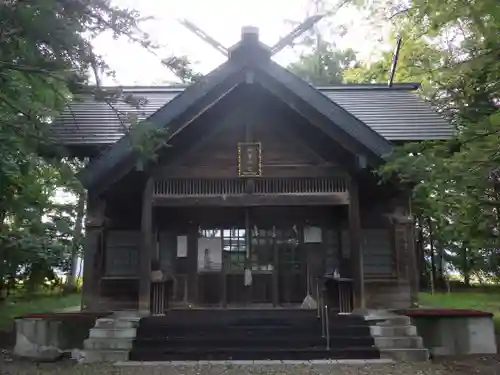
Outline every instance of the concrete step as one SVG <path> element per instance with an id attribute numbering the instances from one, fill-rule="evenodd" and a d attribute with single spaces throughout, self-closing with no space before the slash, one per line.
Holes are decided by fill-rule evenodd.
<path id="1" fill-rule="evenodd" d="M 122 328 L 136 328 L 138 325 L 139 318 L 135 319 L 130 319 L 124 318 L 120 319 L 108 318 L 101 318 L 97 319 L 94 327 L 97 328 L 113 329 Z"/>
<path id="2" fill-rule="evenodd" d="M 390 317 L 379 320 L 374 321 L 372 324 L 379 326 L 403 326 L 412 325 L 412 323 L 410 317 L 406 316 L 393 316 L 395 317 Z"/>
<path id="3" fill-rule="evenodd" d="M 376 346 L 380 349 L 398 349 L 415 348 L 419 348 L 417 349 L 423 348 L 423 342 L 421 337 L 417 336 L 404 336 L 402 337 L 374 337 L 374 341 Z"/>
<path id="4" fill-rule="evenodd" d="M 370 331 L 372 336 L 377 337 L 377 336 L 388 337 L 417 336 L 417 331 L 416 327 L 411 325 L 393 326 L 382 326 L 378 325 L 376 326 L 370 326 Z"/>
<path id="5" fill-rule="evenodd" d="M 127 361 L 129 358 L 129 351 L 127 350 L 85 350 L 84 358 L 80 361 L 84 363 L 101 362 L 108 362 Z"/>
<path id="6" fill-rule="evenodd" d="M 429 353 L 427 349 L 421 348 L 414 348 L 412 349 L 408 348 L 403 349 L 380 349 L 380 357 L 383 359 L 391 359 L 397 361 L 406 361 L 410 362 L 425 361 L 429 360 Z"/>
<path id="7" fill-rule="evenodd" d="M 92 328 L 89 333 L 89 338 L 117 338 L 134 339 L 136 336 L 136 328 Z"/>
<path id="8" fill-rule="evenodd" d="M 131 350 L 133 345 L 133 339 L 113 338 L 90 338 L 84 341 L 84 349 L 89 350 Z"/>

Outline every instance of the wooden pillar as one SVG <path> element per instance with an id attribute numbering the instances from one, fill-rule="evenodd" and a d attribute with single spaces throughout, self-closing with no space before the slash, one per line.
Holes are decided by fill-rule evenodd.
<path id="1" fill-rule="evenodd" d="M 405 195 L 407 207 L 408 219 L 406 226 L 407 249 L 408 253 L 409 271 L 408 269 L 409 275 L 408 276 L 410 284 L 410 301 L 413 308 L 418 302 L 418 295 L 420 283 L 419 278 L 419 271 L 416 251 L 415 240 L 415 223 L 413 219 L 411 207 L 411 191 L 407 191 Z"/>
<path id="2" fill-rule="evenodd" d="M 243 277 L 245 282 L 247 269 L 252 270 L 251 257 L 252 256 L 251 249 L 251 240 L 252 236 L 251 232 L 252 230 L 250 224 L 250 215 L 249 208 L 245 206 L 245 235 L 246 251 L 244 273 Z M 251 304 L 252 300 L 252 289 L 253 281 L 251 285 L 245 285 L 244 289 L 245 293 L 245 304 Z"/>
<path id="3" fill-rule="evenodd" d="M 279 253 L 276 241 L 275 229 L 273 229 L 272 241 L 273 255 L 273 272 L 272 276 L 273 288 L 273 306 L 276 307 L 279 305 Z"/>
<path id="4" fill-rule="evenodd" d="M 349 227 L 350 259 L 351 269 L 353 282 L 354 304 L 354 309 L 358 308 L 365 309 L 364 279 L 363 260 L 361 245 L 361 227 L 359 201 L 359 191 L 358 184 L 354 177 L 349 178 L 349 205 L 348 209 Z"/>
<path id="5" fill-rule="evenodd" d="M 195 305 L 199 304 L 200 298 L 199 284 L 198 261 L 198 235 L 199 237 L 198 229 L 199 231 L 198 222 L 190 221 L 188 226 L 187 243 L 187 249 L 188 285 L 188 302 Z"/>
<path id="6" fill-rule="evenodd" d="M 153 207 L 152 203 L 154 183 L 152 178 L 148 178 L 145 184 L 143 192 L 142 201 L 141 228 L 141 244 L 139 256 L 139 287 L 138 308 L 141 313 L 150 313 L 151 278 L 151 262 L 153 253 L 152 244 L 153 246 L 152 208 Z"/>
<path id="7" fill-rule="evenodd" d="M 82 310 L 95 311 L 99 309 L 100 295 L 100 284 L 102 269 L 102 261 L 104 253 L 102 237 L 104 235 L 105 215 L 105 202 L 101 199 L 93 197 L 89 192 L 87 202 L 87 212 L 85 226 L 84 254 L 82 296 L 81 306 Z"/>
<path id="8" fill-rule="evenodd" d="M 407 191 L 395 198 L 393 211 L 389 217 L 393 226 L 394 239 L 394 243 L 397 261 L 397 273 L 398 279 L 402 280 L 408 283 L 410 291 L 410 302 L 412 306 L 418 301 L 419 280 L 419 276 L 417 264 L 417 259 L 414 234 L 415 226 L 411 212 L 411 192 Z"/>

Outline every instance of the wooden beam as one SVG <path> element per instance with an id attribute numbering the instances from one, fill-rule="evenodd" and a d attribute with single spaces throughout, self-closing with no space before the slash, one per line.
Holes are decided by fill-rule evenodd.
<path id="1" fill-rule="evenodd" d="M 365 309 L 365 304 L 364 275 L 362 250 L 361 245 L 361 227 L 359 201 L 359 191 L 358 184 L 355 177 L 351 177 L 348 184 L 349 198 L 349 206 L 348 210 L 349 224 L 350 259 L 353 283 L 354 301 L 354 308 Z"/>
<path id="2" fill-rule="evenodd" d="M 292 194 L 270 195 L 246 194 L 227 196 L 169 196 L 161 197 L 157 196 L 153 198 L 154 205 L 159 206 L 179 207 L 188 206 L 207 206 L 230 207 L 245 207 L 268 206 L 310 206 L 325 205 L 329 206 L 344 205 L 349 203 L 349 193 L 343 193 L 313 194 Z"/>
<path id="3" fill-rule="evenodd" d="M 319 166 L 309 165 L 298 165 L 286 164 L 280 165 L 266 164 L 264 159 L 263 170 L 263 177 L 283 178 L 332 177 L 343 177 L 347 175 L 337 166 L 328 164 Z M 178 166 L 159 167 L 155 172 L 155 176 L 158 180 L 172 178 L 237 178 L 237 171 L 235 166 L 220 166 L 216 167 L 196 166 L 188 167 Z"/>
<path id="4" fill-rule="evenodd" d="M 103 242 L 102 239 L 105 222 L 105 201 L 95 196 L 89 192 L 87 203 L 87 211 L 85 227 L 84 262 L 81 308 L 84 310 L 93 311 L 99 310 L 100 294 L 100 277 L 103 276 L 99 274 L 102 269 L 100 262 L 104 250 L 102 247 Z"/>
<path id="5" fill-rule="evenodd" d="M 153 231 L 152 224 L 152 200 L 154 183 L 152 178 L 148 178 L 145 184 L 143 192 L 142 201 L 141 228 L 141 246 L 139 256 L 139 299 L 138 303 L 140 312 L 149 314 L 150 310 L 151 277 L 152 242 Z"/>

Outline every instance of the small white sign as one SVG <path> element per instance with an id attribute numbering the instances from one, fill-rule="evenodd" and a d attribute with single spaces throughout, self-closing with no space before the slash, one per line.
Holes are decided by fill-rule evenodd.
<path id="1" fill-rule="evenodd" d="M 320 227 L 309 226 L 304 228 L 304 243 L 322 243 L 322 231 Z"/>
<path id="2" fill-rule="evenodd" d="M 177 256 L 178 258 L 187 257 L 187 236 L 185 235 L 180 235 L 182 236 L 177 236 Z"/>

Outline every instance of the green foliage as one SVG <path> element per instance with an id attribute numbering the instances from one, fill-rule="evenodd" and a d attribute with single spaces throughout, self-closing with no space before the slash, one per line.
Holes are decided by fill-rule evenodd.
<path id="1" fill-rule="evenodd" d="M 432 103 L 456 128 L 456 136 L 449 141 L 407 144 L 395 152 L 390 163 L 382 168 L 381 175 L 385 177 L 396 174 L 403 180 L 415 182 L 414 198 L 415 214 L 422 218 L 428 218 L 433 233 L 430 239 L 428 224 L 424 230 L 429 238 L 426 242 L 445 249 L 444 257 L 468 279 L 471 275 L 500 277 L 500 260 L 496 250 L 499 246 L 499 181 L 496 173 L 500 160 L 499 136 L 500 124 L 500 108 L 498 104 L 500 93 L 500 51 L 497 46 L 500 33 L 500 7 L 498 2 L 488 0 L 473 2 L 458 0 L 441 1 L 431 0 L 417 0 L 394 18 L 393 29 L 403 35 L 403 45 L 399 60 L 396 81 L 416 81 L 422 83 L 421 95 Z M 386 82 L 392 57 L 392 53 L 384 53 L 380 60 L 369 66 L 363 65 L 345 72 L 346 80 L 358 82 Z"/>
<path id="2" fill-rule="evenodd" d="M 111 31 L 116 37 L 125 36 L 150 50 L 155 48 L 146 34 L 142 33 L 139 28 L 141 17 L 136 11 L 114 7 L 109 0 L 88 0 L 84 1 L 60 0 L 26 1 L 8 0 L 0 3 L 0 134 L 0 260 L 0 295 L 5 296 L 5 287 L 16 285 L 18 279 L 22 279 L 26 288 L 34 290 L 47 280 L 56 280 L 54 269 L 68 271 L 71 267 L 72 257 L 81 251 L 82 210 L 85 199 L 62 204 L 55 201 L 54 196 L 58 193 L 65 192 L 81 197 L 85 193 L 73 175 L 83 166 L 82 161 L 68 159 L 56 153 L 55 148 L 51 145 L 48 127 L 53 118 L 63 109 L 75 94 L 88 91 L 87 83 L 90 70 L 94 73 L 99 84 L 99 73 L 114 74 L 102 59 L 93 52 L 91 40 L 102 32 Z M 135 98 L 123 98 L 129 103 Z M 94 95 L 99 101 L 99 92 Z"/>
<path id="3" fill-rule="evenodd" d="M 0 306 L 0 331 L 7 331 L 12 329 L 14 318 L 27 314 L 57 312 L 69 308 L 75 307 L 80 305 L 81 295 L 77 293 L 67 294 L 56 293 L 49 295 L 42 295 L 36 296 L 30 295 L 29 298 L 22 298 L 22 296 L 13 297 L 7 301 L 8 302 Z"/>
<path id="4" fill-rule="evenodd" d="M 500 3 L 495 0 L 482 0 L 473 2 L 462 0 L 415 0 L 410 3 L 398 0 L 365 1 L 355 0 L 347 2 L 369 12 L 374 29 L 381 29 L 380 24 L 388 24 L 391 29 L 388 41 L 395 47 L 397 35 L 403 40 L 394 82 L 421 82 L 419 94 L 455 127 L 457 133 L 451 140 L 410 143 L 396 149 L 390 161 L 378 172 L 383 180 L 396 174 L 401 180 L 414 184 L 414 211 L 418 224 L 416 228 L 424 264 L 432 262 L 434 278 L 443 276 L 441 261 L 448 263 L 462 274 L 467 281 L 471 278 L 498 280 L 500 276 L 499 236 L 500 202 L 500 138 L 500 50 L 499 46 L 500 24 Z M 305 41 L 308 52 L 290 68 L 312 83 L 336 83 L 340 79 L 348 83 L 387 83 L 394 51 L 377 51 L 369 63 L 347 59 L 335 51 L 335 47 L 324 42 L 325 38 L 319 30 L 313 30 Z M 427 278 L 430 274 L 423 268 L 422 274 Z"/>
<path id="5" fill-rule="evenodd" d="M 334 46 L 320 39 L 317 44 L 311 52 L 302 54 L 299 60 L 289 65 L 288 69 L 311 84 L 316 85 L 340 84 L 343 80 L 343 74 L 345 70 L 355 64 L 356 58 L 354 51 L 350 49 L 345 51 L 341 51 L 334 48 Z"/>

